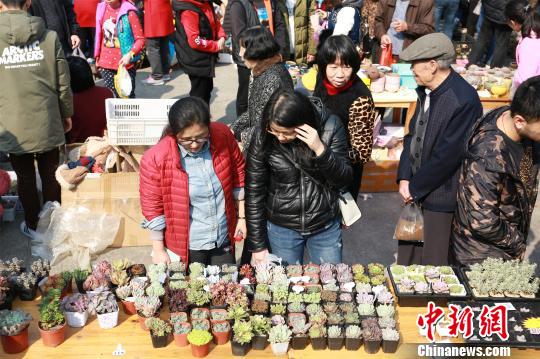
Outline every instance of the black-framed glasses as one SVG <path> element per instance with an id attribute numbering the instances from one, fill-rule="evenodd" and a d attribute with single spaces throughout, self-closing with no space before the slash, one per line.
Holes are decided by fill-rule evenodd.
<path id="1" fill-rule="evenodd" d="M 200 144 L 204 144 L 205 143 L 209 140 L 210 136 L 205 137 L 196 139 L 189 140 L 177 139 L 177 142 L 182 145 L 184 146 L 188 146 L 194 143 Z"/>

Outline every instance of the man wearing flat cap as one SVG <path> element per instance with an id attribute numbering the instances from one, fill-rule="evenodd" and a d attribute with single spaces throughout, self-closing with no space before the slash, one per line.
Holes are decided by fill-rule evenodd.
<path id="1" fill-rule="evenodd" d="M 416 202 L 422 206 L 424 217 L 424 242 L 398 242 L 398 264 L 448 265 L 449 245 L 453 215 L 455 210 L 459 171 L 463 157 L 463 149 L 466 136 L 476 120 L 482 116 L 482 106 L 476 90 L 450 67 L 455 58 L 454 46 L 449 38 L 442 33 L 432 33 L 424 36 L 416 40 L 400 54 L 401 60 L 410 62 L 418 86 L 417 90 L 418 100 L 415 114 L 409 126 L 409 132 L 404 141 L 404 148 L 400 160 L 397 179 L 399 184 L 399 191 L 405 203 Z"/>

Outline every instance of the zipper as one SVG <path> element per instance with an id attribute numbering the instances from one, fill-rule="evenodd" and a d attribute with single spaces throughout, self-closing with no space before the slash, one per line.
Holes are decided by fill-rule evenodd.
<path id="1" fill-rule="evenodd" d="M 300 192 L 301 198 L 301 223 L 302 233 L 306 232 L 305 231 L 305 204 L 304 199 L 305 201 L 304 194 L 304 177 L 301 171 L 300 172 L 300 188 L 301 194 Z"/>

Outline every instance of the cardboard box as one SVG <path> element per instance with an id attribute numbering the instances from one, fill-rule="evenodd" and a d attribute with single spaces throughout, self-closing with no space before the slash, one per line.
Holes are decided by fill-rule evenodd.
<path id="1" fill-rule="evenodd" d="M 140 207 L 139 194 L 139 173 L 110 173 L 108 174 L 88 174 L 83 182 L 73 191 L 62 189 L 62 206 L 80 205 L 86 207 L 95 212 L 105 212 L 117 215 L 121 218 L 120 229 L 113 243 L 112 247 L 121 247 L 149 245 L 148 232 L 140 227 L 143 218 Z"/>

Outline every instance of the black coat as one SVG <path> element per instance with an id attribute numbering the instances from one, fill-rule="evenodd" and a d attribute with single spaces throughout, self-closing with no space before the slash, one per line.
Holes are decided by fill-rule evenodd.
<path id="1" fill-rule="evenodd" d="M 482 0 L 482 4 L 486 18 L 491 21 L 495 23 L 504 25 L 507 24 L 507 19 L 505 13 L 505 6 L 512 0 Z"/>
<path id="2" fill-rule="evenodd" d="M 437 212 L 454 212 L 455 208 L 460 165 L 463 159 L 465 142 L 467 135 L 478 118 L 482 116 L 482 106 L 476 90 L 459 75 L 452 70 L 447 79 L 430 94 L 430 103 L 429 118 L 423 142 L 421 165 L 415 175 L 412 175 L 410 146 L 412 141 L 419 140 L 415 132 L 416 122 L 426 96 L 424 87 L 417 88 L 419 99 L 415 114 L 409 126 L 409 132 L 404 139 L 404 148 L 400 159 L 397 180 L 410 180 L 409 188 L 411 195 L 415 201 L 422 203 L 425 209 Z"/>
<path id="3" fill-rule="evenodd" d="M 264 148 L 260 132 L 254 136 L 247 154 L 246 181 L 246 214 L 248 230 L 247 249 L 252 252 L 257 252 L 267 248 L 267 221 L 306 234 L 315 233 L 339 215 L 339 209 L 336 191 L 325 189 L 330 187 L 340 189 L 347 187 L 352 177 L 352 169 L 347 155 L 348 148 L 345 130 L 339 118 L 325 111 L 320 100 L 312 97 L 321 117 L 322 127 L 321 139 L 326 148 L 321 156 L 311 158 L 309 166 L 304 163 L 300 166 L 321 183 L 326 184 L 324 188 L 307 176 L 302 174 L 288 158 L 296 159 L 295 152 L 289 144 L 281 145 L 275 138 L 267 152 Z M 282 151 L 286 152 L 288 156 L 284 155 Z"/>

